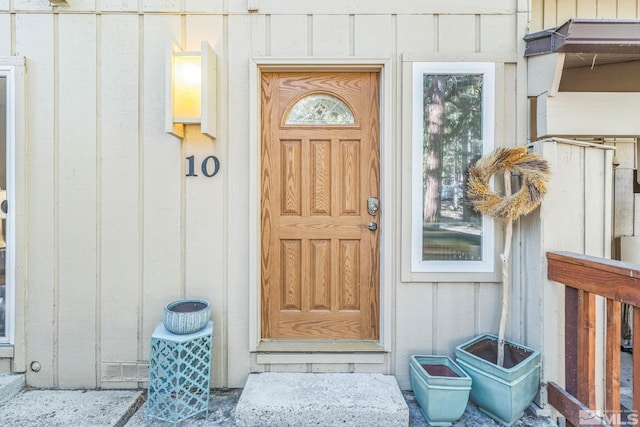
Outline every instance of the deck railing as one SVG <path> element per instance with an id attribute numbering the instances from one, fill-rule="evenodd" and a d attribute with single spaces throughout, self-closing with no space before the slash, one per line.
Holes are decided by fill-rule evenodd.
<path id="1" fill-rule="evenodd" d="M 603 425 L 617 425 L 625 421 L 615 416 L 620 408 L 621 303 L 629 304 L 633 310 L 633 341 L 638 350 L 633 352 L 633 367 L 640 366 L 640 266 L 625 262 L 600 258 L 567 252 L 547 252 L 548 278 L 565 285 L 565 331 L 566 337 L 565 354 L 566 390 L 554 382 L 548 384 L 548 402 L 559 411 L 573 425 L 585 424 L 585 414 L 596 417 L 591 411 L 596 407 L 595 384 L 596 324 L 596 295 L 606 298 L 605 401 L 605 416 L 598 419 Z M 640 371 L 637 375 L 633 374 L 633 410 L 640 410 Z"/>

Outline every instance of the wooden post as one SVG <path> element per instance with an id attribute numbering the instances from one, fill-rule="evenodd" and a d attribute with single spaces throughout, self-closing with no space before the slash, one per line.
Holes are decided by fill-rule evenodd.
<path id="1" fill-rule="evenodd" d="M 565 382 L 565 390 L 574 396 L 578 395 L 577 389 L 578 377 L 578 372 L 577 368 L 578 362 L 578 309 L 579 291 L 576 289 L 568 286 L 563 288 L 565 289 Z"/>
<path id="2" fill-rule="evenodd" d="M 595 385 L 595 370 L 596 332 L 595 334 L 596 321 L 595 294 L 584 291 L 579 291 L 578 324 L 578 368 L 577 370 L 580 374 L 578 378 L 577 391 L 577 398 L 590 408 L 594 410 L 596 406 Z"/>
<path id="3" fill-rule="evenodd" d="M 633 311 L 633 345 L 637 350 L 633 352 L 633 369 L 632 373 L 633 379 L 633 410 L 640 411 L 640 308 L 634 306 Z"/>
<path id="4" fill-rule="evenodd" d="M 504 343 L 505 335 L 509 312 L 511 285 L 509 270 L 509 262 L 513 225 L 512 220 L 507 220 L 505 227 L 505 239 L 504 250 L 500 257 L 502 264 L 503 286 L 502 311 L 499 329 L 498 342 L 498 356 L 497 365 L 501 367 L 504 365 Z M 511 196 L 511 171 L 505 171 L 504 174 L 505 198 Z"/>
<path id="5" fill-rule="evenodd" d="M 621 302 L 606 298 L 606 354 L 605 358 L 606 362 L 605 377 L 606 391 L 605 410 L 618 411 L 620 408 L 620 364 L 621 340 L 620 336 L 621 326 Z M 612 425 L 619 425 L 619 422 L 613 420 Z"/>

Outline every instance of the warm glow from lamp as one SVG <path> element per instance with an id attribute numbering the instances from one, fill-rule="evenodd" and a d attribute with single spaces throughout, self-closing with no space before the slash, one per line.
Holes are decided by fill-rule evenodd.
<path id="1" fill-rule="evenodd" d="M 216 135 L 217 97 L 216 79 L 217 73 L 217 63 L 216 54 L 207 41 L 202 41 L 200 51 L 182 51 L 173 43 L 166 61 L 165 104 L 165 131 L 179 138 L 184 138 L 185 132 L 185 126 L 199 123 L 201 133 L 215 139 Z"/>
<path id="2" fill-rule="evenodd" d="M 202 92 L 201 59 L 200 55 L 196 54 L 182 54 L 176 53 L 173 57 L 173 94 L 174 98 L 173 109 L 173 121 L 177 123 L 196 123 L 200 122 L 201 112 L 201 96 Z"/>

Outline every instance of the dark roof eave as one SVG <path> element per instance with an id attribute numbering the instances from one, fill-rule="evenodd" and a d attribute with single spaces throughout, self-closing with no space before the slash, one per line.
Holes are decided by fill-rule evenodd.
<path id="1" fill-rule="evenodd" d="M 640 20 L 620 19 L 572 19 L 560 26 L 527 35 L 524 39 L 526 43 L 525 56 L 530 56 L 554 52 L 573 53 L 599 53 L 640 54 Z"/>

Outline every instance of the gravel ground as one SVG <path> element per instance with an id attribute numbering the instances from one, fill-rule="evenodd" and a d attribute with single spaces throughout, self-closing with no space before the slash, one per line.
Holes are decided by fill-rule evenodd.
<path id="1" fill-rule="evenodd" d="M 232 427 L 236 426 L 234 413 L 235 407 L 242 391 L 241 389 L 217 389 L 212 391 L 208 417 L 205 421 L 203 414 L 180 423 L 180 427 L 199 426 L 211 426 Z M 454 426 L 477 427 L 499 427 L 500 425 L 485 415 L 470 402 L 462 418 L 453 424 Z M 407 402 L 410 412 L 410 427 L 425 427 L 429 425 L 423 417 L 411 391 L 403 391 L 404 398 Z M 540 418 L 526 413 L 513 427 L 557 427 L 550 418 Z M 135 414 L 126 425 L 126 427 L 142 427 L 146 425 L 153 427 L 167 426 L 167 423 L 152 420 L 146 424 L 146 403 Z M 384 427 L 382 426 L 371 426 L 375 427 Z"/>

